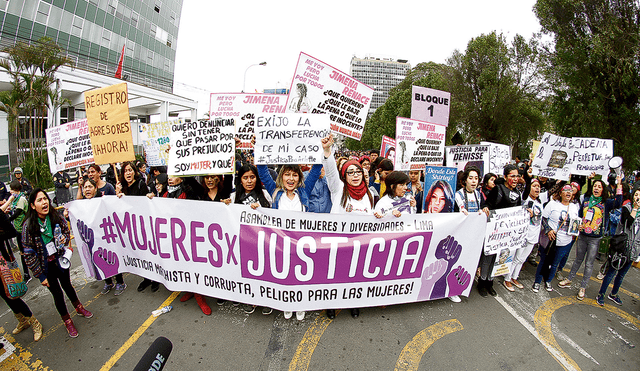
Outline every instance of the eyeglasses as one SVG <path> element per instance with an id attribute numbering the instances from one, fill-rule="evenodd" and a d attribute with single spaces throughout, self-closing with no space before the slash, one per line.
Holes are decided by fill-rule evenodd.
<path id="1" fill-rule="evenodd" d="M 519 178 L 522 176 L 518 175 L 508 175 L 509 178 Z"/>
<path id="2" fill-rule="evenodd" d="M 346 174 L 350 176 L 363 176 L 363 171 L 361 170 L 355 170 L 353 171 L 346 171 Z"/>

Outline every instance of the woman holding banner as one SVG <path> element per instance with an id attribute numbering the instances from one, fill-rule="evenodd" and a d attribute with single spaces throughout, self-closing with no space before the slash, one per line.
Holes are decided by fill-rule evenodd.
<path id="1" fill-rule="evenodd" d="M 579 215 L 582 219 L 582 223 L 580 227 L 580 232 L 576 244 L 576 257 L 574 261 L 570 272 L 568 276 L 557 285 L 562 288 L 570 287 L 573 280 L 583 261 L 585 262 L 584 273 L 580 288 L 577 294 L 578 300 L 583 300 L 588 282 L 591 277 L 594 262 L 596 257 L 600 242 L 603 236 L 605 225 L 605 221 L 608 220 L 610 211 L 622 205 L 622 184 L 621 177 L 617 177 L 616 198 L 610 198 L 607 188 L 602 180 L 595 180 L 586 194 L 579 211 Z"/>
<path id="2" fill-rule="evenodd" d="M 289 164 L 285 164 L 281 166 L 278 176 L 275 181 L 271 177 L 266 165 L 258 165 L 257 167 L 259 176 L 263 181 L 265 187 L 268 193 L 272 195 L 273 201 L 271 207 L 275 209 L 306 212 L 309 208 L 309 200 L 315 184 L 319 178 L 322 168 L 322 164 L 314 164 L 305 180 L 300 165 Z M 305 311 L 296 311 L 296 316 L 297 320 L 302 321 L 305 316 Z M 290 319 L 293 313 L 290 311 L 284 311 L 284 319 Z"/>
<path id="3" fill-rule="evenodd" d="M 331 134 L 321 140 L 324 152 L 323 161 L 323 165 L 325 169 L 327 182 L 331 195 L 333 205 L 330 213 L 337 213 L 341 214 L 352 213 L 359 215 L 373 215 L 374 200 L 368 188 L 363 169 L 360 163 L 356 161 L 347 161 L 339 172 L 332 152 L 332 147 L 334 140 L 333 135 Z M 359 308 L 351 308 L 351 314 L 353 318 L 357 318 L 360 313 Z M 327 309 L 327 316 L 331 319 L 335 318 L 335 309 Z"/>
<path id="4" fill-rule="evenodd" d="M 382 198 L 376 203 L 375 208 L 374 215 L 379 218 L 383 217 L 390 212 L 396 217 L 400 217 L 403 212 L 412 214 L 416 214 L 416 201 L 411 192 L 409 191 L 407 186 L 410 181 L 409 176 L 402 172 L 398 171 L 394 171 L 385 178 L 386 191 Z"/>
<path id="5" fill-rule="evenodd" d="M 102 179 L 102 170 L 100 166 L 96 164 L 89 165 L 88 173 L 88 177 L 94 180 L 98 187 L 98 191 L 102 196 L 109 195 L 116 195 L 115 188 L 109 183 Z M 82 187 L 79 185 L 76 199 L 83 199 Z"/>

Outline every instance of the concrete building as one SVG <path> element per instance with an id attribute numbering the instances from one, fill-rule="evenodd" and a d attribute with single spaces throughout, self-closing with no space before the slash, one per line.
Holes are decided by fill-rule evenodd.
<path id="1" fill-rule="evenodd" d="M 57 75 L 63 95 L 72 103 L 48 114 L 47 123 L 52 126 L 86 117 L 82 96 L 85 91 L 127 81 L 130 99 L 130 113 L 133 129 L 139 123 L 167 120 L 182 111 L 190 111 L 192 119 L 196 119 L 197 102 L 173 94 L 176 45 L 183 0 L 0 0 L 0 47 L 4 48 L 20 42 L 30 43 L 46 36 L 55 41 L 75 63 L 75 68 L 62 67 Z M 8 164 L 8 140 L 6 115 L 0 112 L 0 179 L 6 179 L 6 171 L 18 164 Z M 8 75 L 0 72 L 0 90 L 11 90 Z M 114 78 L 123 49 L 124 53 L 122 73 L 122 79 Z M 43 137 L 45 133 L 37 133 Z"/>
<path id="2" fill-rule="evenodd" d="M 359 81 L 375 89 L 369 111 L 369 116 L 388 99 L 390 90 L 398 84 L 405 78 L 411 67 L 407 60 L 367 56 L 363 59 L 354 56 L 351 60 L 350 67 L 350 75 Z"/>

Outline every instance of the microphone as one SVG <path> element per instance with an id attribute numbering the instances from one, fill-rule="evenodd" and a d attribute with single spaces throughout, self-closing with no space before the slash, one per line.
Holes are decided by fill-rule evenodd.
<path id="1" fill-rule="evenodd" d="M 166 338 L 161 336 L 156 339 L 150 346 L 133 370 L 136 371 L 158 371 L 162 370 L 172 350 L 172 342 Z"/>

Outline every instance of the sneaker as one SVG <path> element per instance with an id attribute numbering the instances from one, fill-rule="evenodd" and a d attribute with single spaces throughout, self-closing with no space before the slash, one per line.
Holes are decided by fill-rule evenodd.
<path id="1" fill-rule="evenodd" d="M 577 295 L 577 299 L 581 301 L 584 300 L 585 294 L 585 288 L 580 288 Z"/>
<path id="2" fill-rule="evenodd" d="M 273 311 L 273 309 L 269 307 L 263 307 L 262 310 L 262 314 L 265 315 L 270 315 Z"/>
<path id="3" fill-rule="evenodd" d="M 70 319 L 68 319 L 64 321 L 64 325 L 65 324 L 67 330 L 70 337 L 74 338 L 78 337 L 78 332 L 74 325 L 73 321 Z"/>
<path id="4" fill-rule="evenodd" d="M 159 282 L 155 282 L 155 281 L 151 283 L 151 291 L 153 292 L 157 292 L 159 288 L 160 284 Z"/>
<path id="5" fill-rule="evenodd" d="M 234 302 L 236 301 L 232 302 L 233 307 L 234 306 L 238 306 L 239 304 L 239 302 Z"/>
<path id="6" fill-rule="evenodd" d="M 220 306 L 223 305 L 226 301 L 223 299 L 217 299 L 216 303 L 218 303 L 216 304 Z"/>
<path id="7" fill-rule="evenodd" d="M 457 303 L 461 302 L 461 298 L 457 295 L 453 295 L 455 296 L 450 296 L 449 298 L 452 302 Z"/>
<path id="8" fill-rule="evenodd" d="M 546 291 L 550 292 L 554 291 L 553 290 L 551 282 L 546 282 L 544 283 Z"/>
<path id="9" fill-rule="evenodd" d="M 124 284 L 116 284 L 115 289 L 114 295 L 117 296 L 121 295 L 124 291 L 126 289 L 127 285 L 123 283 Z"/>
<path id="10" fill-rule="evenodd" d="M 327 317 L 332 320 L 335 319 L 336 314 L 334 309 L 327 309 L 326 312 Z"/>
<path id="11" fill-rule="evenodd" d="M 566 278 L 559 282 L 558 285 L 561 288 L 566 288 L 571 286 L 572 281 Z"/>
<path id="12" fill-rule="evenodd" d="M 93 317 L 93 313 L 85 309 L 82 304 L 80 304 L 75 308 L 78 315 L 86 318 L 91 318 Z"/>
<path id="13" fill-rule="evenodd" d="M 207 305 L 205 297 L 199 294 L 194 294 L 197 303 L 204 315 L 211 315 L 212 311 L 208 304 Z"/>
<path id="14" fill-rule="evenodd" d="M 510 281 L 506 281 L 507 280 L 503 281 L 503 283 L 504 286 L 508 291 L 513 292 L 515 291 L 515 289 Z"/>
<path id="15" fill-rule="evenodd" d="M 538 293 L 540 288 L 540 283 L 534 283 L 531 289 L 534 293 Z"/>
<path id="16" fill-rule="evenodd" d="M 114 286 L 113 284 L 106 284 L 106 282 L 101 292 L 102 295 L 105 295 L 109 293 Z"/>
<path id="17" fill-rule="evenodd" d="M 492 281 L 489 281 L 489 283 L 486 288 L 487 291 L 489 295 L 494 296 L 494 297 L 497 296 L 497 293 L 493 287 L 493 285 Z"/>
<path id="18" fill-rule="evenodd" d="M 302 321 L 304 319 L 305 315 L 306 312 L 304 311 L 297 311 L 296 313 L 296 317 L 298 321 Z"/>
<path id="19" fill-rule="evenodd" d="M 596 301 L 598 305 L 603 306 L 604 306 L 604 295 L 602 294 L 598 294 L 596 297 Z"/>
<path id="20" fill-rule="evenodd" d="M 561 272 L 557 270 L 556 277 L 558 281 L 563 281 L 565 278 Z"/>
<path id="21" fill-rule="evenodd" d="M 612 301 L 618 305 L 621 306 L 622 304 L 622 302 L 618 295 L 614 295 L 610 294 L 608 295 L 608 299 Z"/>
<path id="22" fill-rule="evenodd" d="M 284 313 L 284 318 L 286 319 L 290 319 L 292 317 L 293 313 L 292 311 L 286 311 L 282 312 Z"/>
<path id="23" fill-rule="evenodd" d="M 190 292 L 185 292 L 181 298 L 180 297 L 180 302 L 185 302 L 189 300 L 194 297 L 194 293 Z"/>
<path id="24" fill-rule="evenodd" d="M 247 314 L 252 314 L 255 310 L 255 306 L 253 305 L 245 305 L 247 304 L 243 305 L 243 311 Z M 264 315 L 264 311 L 263 309 L 263 313 Z"/>
<path id="25" fill-rule="evenodd" d="M 514 285 L 519 289 L 524 289 L 524 285 L 520 283 L 517 279 L 513 279 L 512 278 L 511 283 Z"/>
<path id="26" fill-rule="evenodd" d="M 603 279 L 605 275 L 601 272 L 600 271 L 597 275 L 597 279 L 599 280 L 603 280 Z"/>
<path id="27" fill-rule="evenodd" d="M 148 279 L 145 278 L 139 285 L 137 288 L 138 293 L 139 292 L 141 292 L 144 290 L 152 284 L 152 281 Z"/>

